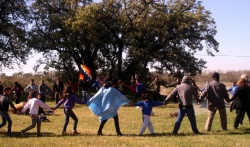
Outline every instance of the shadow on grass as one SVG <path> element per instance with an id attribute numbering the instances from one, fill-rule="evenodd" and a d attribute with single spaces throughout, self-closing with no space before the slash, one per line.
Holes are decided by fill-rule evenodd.
<path id="1" fill-rule="evenodd" d="M 240 128 L 240 129 L 229 131 L 219 131 L 221 130 L 216 131 L 212 131 L 207 133 L 205 131 L 204 133 L 202 132 L 198 134 L 194 134 L 191 132 L 175 134 L 169 133 L 164 133 L 146 134 L 141 135 L 137 134 L 123 134 L 122 136 L 118 136 L 114 133 L 115 134 L 105 134 L 101 136 L 99 136 L 96 134 L 87 134 L 83 133 L 75 135 L 76 134 L 69 133 L 65 135 L 62 136 L 60 133 L 60 135 L 49 132 L 42 132 L 42 137 L 67 137 L 84 136 L 103 137 L 109 137 L 113 136 L 120 137 L 162 137 L 171 136 L 175 137 L 182 136 L 191 136 L 210 135 L 243 135 L 250 134 L 250 128 Z M 26 132 L 23 137 L 21 134 L 21 132 L 12 132 L 14 138 L 30 138 L 37 137 L 37 136 L 36 132 Z M 4 136 L 8 137 L 7 135 L 7 131 L 2 131 L 1 129 L 0 133 L 0 137 L 4 137 Z"/>

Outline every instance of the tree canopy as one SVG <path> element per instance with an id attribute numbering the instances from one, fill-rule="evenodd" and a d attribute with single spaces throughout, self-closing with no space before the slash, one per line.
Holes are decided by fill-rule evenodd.
<path id="1" fill-rule="evenodd" d="M 30 53 L 31 48 L 28 47 L 26 43 L 27 39 L 26 30 L 27 25 L 27 21 L 29 14 L 26 3 L 24 0 L 1 0 L 0 3 L 0 65 L 5 67 L 12 68 L 13 63 L 21 63 L 19 62 L 26 63 L 27 58 Z"/>
<path id="2" fill-rule="evenodd" d="M 216 30 L 215 22 L 211 15 L 210 11 L 206 10 L 200 1 L 192 0 L 173 0 L 163 1 L 141 0 L 104 0 L 98 3 L 86 0 L 37 0 L 32 2 L 29 9 L 32 22 L 29 33 L 29 41 L 26 43 L 28 48 L 44 53 L 44 59 L 39 61 L 50 67 L 56 68 L 63 63 L 73 63 L 79 68 L 80 64 L 84 64 L 92 69 L 93 78 L 99 73 L 108 75 L 113 78 L 122 78 L 127 81 L 138 71 L 144 77 L 149 72 L 149 68 L 153 68 L 160 72 L 168 72 L 174 75 L 177 73 L 190 73 L 194 75 L 201 72 L 205 65 L 206 61 L 194 57 L 195 52 L 205 49 L 209 55 L 213 55 L 213 51 L 217 52 L 219 43 L 215 40 Z M 73 66 L 73 64 L 62 64 L 66 66 Z"/>

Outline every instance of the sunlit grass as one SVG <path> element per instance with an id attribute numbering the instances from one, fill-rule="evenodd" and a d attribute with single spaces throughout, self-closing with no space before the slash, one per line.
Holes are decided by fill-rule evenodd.
<path id="1" fill-rule="evenodd" d="M 250 125 L 247 116 L 245 116 L 244 124 L 237 130 L 233 130 L 233 123 L 235 115 L 235 112 L 231 113 L 227 107 L 228 123 L 228 127 L 229 131 L 221 131 L 219 116 L 217 112 L 212 127 L 212 132 L 206 134 L 203 130 L 206 121 L 207 113 L 206 108 L 197 108 L 200 106 L 195 106 L 198 129 L 203 133 L 200 135 L 193 135 L 188 118 L 185 117 L 179 131 L 179 135 L 173 136 L 171 134 L 176 118 L 170 117 L 169 113 L 177 110 L 177 105 L 170 103 L 169 105 L 162 107 L 157 107 L 153 109 L 155 116 L 151 117 L 156 134 L 156 136 L 151 136 L 147 129 L 144 136 L 138 136 L 142 123 L 141 110 L 133 106 L 124 106 L 120 108 L 118 112 L 121 131 L 125 135 L 119 138 L 116 134 L 113 119 L 109 119 L 103 130 L 104 136 L 96 136 L 99 125 L 99 118 L 93 114 L 87 106 L 83 105 L 76 105 L 74 111 L 79 119 L 77 131 L 82 134 L 77 136 L 72 135 L 73 122 L 71 118 L 67 130 L 68 135 L 64 136 L 60 136 L 64 122 L 64 117 L 63 108 L 57 109 L 53 115 L 47 116 L 50 121 L 48 122 L 42 122 L 42 130 L 43 138 L 36 138 L 36 129 L 31 130 L 25 134 L 25 137 L 21 137 L 20 131 L 31 124 L 31 120 L 29 116 L 25 115 L 18 115 L 10 113 L 13 122 L 12 129 L 14 137 L 10 138 L 6 137 L 7 125 L 0 129 L 0 146 L 23 146 L 27 147 L 32 146 L 147 146 L 215 146 L 249 146 L 250 142 Z M 55 106 L 55 102 L 49 101 L 46 103 L 51 106 Z"/>

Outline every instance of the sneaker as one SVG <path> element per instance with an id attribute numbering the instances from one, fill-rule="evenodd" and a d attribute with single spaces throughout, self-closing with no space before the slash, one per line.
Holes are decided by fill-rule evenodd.
<path id="1" fill-rule="evenodd" d="M 66 135 L 66 131 L 62 131 L 62 136 Z"/>
<path id="2" fill-rule="evenodd" d="M 103 136 L 104 134 L 103 135 L 100 131 L 99 133 L 98 131 L 97 136 Z"/>
<path id="3" fill-rule="evenodd" d="M 76 131 L 73 131 L 72 134 L 75 135 L 80 135 L 80 133 Z"/>
<path id="4" fill-rule="evenodd" d="M 9 137 L 13 137 L 12 133 L 8 133 L 7 137 L 8 136 Z"/>
<path id="5" fill-rule="evenodd" d="M 197 132 L 193 132 L 193 134 L 201 134 L 198 130 Z"/>
<path id="6" fill-rule="evenodd" d="M 176 132 L 172 132 L 172 135 L 178 135 L 178 133 Z"/>
<path id="7" fill-rule="evenodd" d="M 123 134 L 122 133 L 118 133 L 117 136 L 123 136 Z"/>
<path id="8" fill-rule="evenodd" d="M 23 138 L 25 133 L 24 131 L 25 130 L 21 130 L 21 134 Z"/>

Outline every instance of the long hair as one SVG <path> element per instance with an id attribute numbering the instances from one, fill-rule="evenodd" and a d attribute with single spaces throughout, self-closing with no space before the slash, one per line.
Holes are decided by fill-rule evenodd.
<path id="1" fill-rule="evenodd" d="M 239 87 L 243 87 L 248 85 L 248 81 L 246 79 L 242 78 L 240 78 L 240 79 L 237 83 L 238 88 Z"/>
<path id="2" fill-rule="evenodd" d="M 70 96 L 72 93 L 71 88 L 68 88 L 64 90 L 61 98 L 63 100 L 61 101 L 66 101 Z"/>

